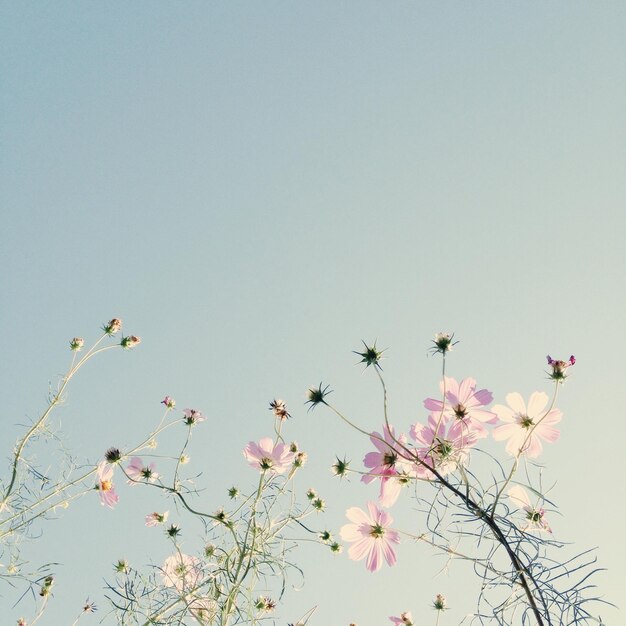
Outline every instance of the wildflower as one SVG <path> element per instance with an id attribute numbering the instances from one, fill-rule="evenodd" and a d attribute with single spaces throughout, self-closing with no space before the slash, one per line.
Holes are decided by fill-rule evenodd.
<path id="1" fill-rule="evenodd" d="M 182 592 L 187 589 L 192 589 L 198 585 L 202 578 L 202 572 L 199 561 L 197 558 L 180 553 L 176 553 L 166 559 L 161 568 L 161 572 L 164 586 L 169 587 L 174 587 L 178 592 Z"/>
<path id="2" fill-rule="evenodd" d="M 330 547 L 331 552 L 335 554 L 340 554 L 343 550 L 343 546 L 337 542 L 332 542 L 329 547 Z"/>
<path id="3" fill-rule="evenodd" d="M 87 598 L 84 605 L 83 604 L 82 612 L 85 613 L 92 613 L 96 611 L 97 611 L 97 607 L 95 603 L 96 602 L 89 602 L 89 598 Z"/>
<path id="4" fill-rule="evenodd" d="M 443 611 L 447 609 L 447 606 L 445 597 L 441 594 L 437 594 L 433 604 L 434 609 L 439 611 Z"/>
<path id="5" fill-rule="evenodd" d="M 558 409 L 545 410 L 549 400 L 548 395 L 542 392 L 534 392 L 530 397 L 527 407 L 520 393 L 510 393 L 505 397 L 508 407 L 499 404 L 493 407 L 498 416 L 503 423 L 495 428 L 493 432 L 494 439 L 501 441 L 507 439 L 506 450 L 512 456 L 524 454 L 531 458 L 538 457 L 543 448 L 541 440 L 553 443 L 559 439 L 560 432 L 553 426 L 562 420 L 562 412 Z"/>
<path id="6" fill-rule="evenodd" d="M 159 403 L 164 404 L 167 409 L 174 409 L 176 405 L 176 404 L 175 400 L 171 397 L 172 396 L 166 395 L 164 399 Z"/>
<path id="7" fill-rule="evenodd" d="M 279 419 L 284 420 L 291 417 L 287 410 L 285 402 L 281 399 L 275 399 L 269 403 L 269 410 L 273 411 L 274 415 Z"/>
<path id="8" fill-rule="evenodd" d="M 362 342 L 365 348 L 364 352 L 353 351 L 353 353 L 358 355 L 362 357 L 360 363 L 366 363 L 366 368 L 372 365 L 377 368 L 382 370 L 380 363 L 384 350 L 379 351 L 376 346 L 376 341 L 372 346 L 368 346 L 363 340 Z"/>
<path id="9" fill-rule="evenodd" d="M 373 502 L 368 502 L 368 513 L 359 508 L 353 507 L 348 509 L 345 514 L 352 523 L 344 525 L 341 529 L 340 534 L 342 539 L 353 544 L 350 548 L 348 553 L 351 560 L 361 560 L 366 558 L 366 566 L 369 571 L 374 572 L 381 568 L 384 559 L 390 567 L 396 563 L 396 557 L 392 544 L 400 542 L 399 533 L 389 527 L 393 521 L 392 517 L 386 512 L 378 508 Z"/>
<path id="10" fill-rule="evenodd" d="M 128 572 L 130 568 L 128 562 L 124 559 L 119 559 L 117 563 L 115 565 L 114 563 L 114 568 L 117 573 L 128 573 Z"/>
<path id="11" fill-rule="evenodd" d="M 116 318 L 115 317 L 101 328 L 105 333 L 111 336 L 117 333 L 122 327 L 122 321 Z"/>
<path id="12" fill-rule="evenodd" d="M 548 355 L 547 358 L 548 365 L 552 366 L 552 371 L 549 375 L 550 378 L 557 381 L 562 383 L 567 377 L 565 372 L 569 367 L 573 366 L 576 362 L 574 355 L 571 355 L 568 361 L 556 360 L 552 359 L 550 355 Z"/>
<path id="13" fill-rule="evenodd" d="M 478 434 L 462 421 L 458 420 L 446 424 L 435 415 L 431 413 L 426 426 L 418 423 L 411 426 L 410 433 L 411 437 L 422 446 L 417 451 L 417 456 L 423 462 L 415 467 L 417 476 L 432 479 L 433 475 L 428 471 L 428 467 L 436 469 L 441 475 L 445 475 L 455 470 L 460 465 L 464 464 L 469 454 L 469 449 L 478 442 Z"/>
<path id="14" fill-rule="evenodd" d="M 255 607 L 259 610 L 265 611 L 269 612 L 274 610 L 276 606 L 276 602 L 272 599 L 268 597 L 260 596 L 255 603 Z"/>
<path id="15" fill-rule="evenodd" d="M 476 380 L 472 378 L 466 378 L 459 383 L 454 378 L 446 377 L 440 384 L 442 394 L 445 388 L 445 402 L 431 398 L 425 399 L 424 404 L 425 408 L 441 415 L 444 420 L 456 419 L 462 421 L 470 428 L 475 431 L 480 438 L 488 437 L 488 433 L 483 424 L 494 424 L 498 421 L 496 414 L 483 408 L 492 402 L 493 394 L 486 389 L 476 390 Z"/>
<path id="16" fill-rule="evenodd" d="M 161 524 L 165 523 L 167 520 L 169 515 L 169 511 L 166 511 L 163 513 L 154 512 L 145 516 L 145 525 L 148 527 L 152 527 Z"/>
<path id="17" fill-rule="evenodd" d="M 433 354 L 440 353 L 443 355 L 447 352 L 451 351 L 454 345 L 455 345 L 459 342 L 453 342 L 454 334 L 440 332 L 435 334 L 435 338 L 433 342 L 434 346 L 430 348 Z"/>
<path id="18" fill-rule="evenodd" d="M 282 474 L 290 468 L 294 460 L 294 455 L 290 450 L 288 445 L 283 443 L 274 443 L 271 438 L 267 437 L 261 439 L 258 443 L 250 441 L 243 451 L 243 455 L 252 467 L 257 468 L 262 472 L 266 471 L 270 471 L 276 474 Z"/>
<path id="19" fill-rule="evenodd" d="M 336 457 L 336 462 L 331 466 L 331 470 L 335 476 L 342 477 L 346 475 L 348 471 L 350 462 L 345 459 L 342 460 Z"/>
<path id="20" fill-rule="evenodd" d="M 368 484 L 377 479 L 381 478 L 380 500 L 382 506 L 389 507 L 395 503 L 400 493 L 401 483 L 394 478 L 400 473 L 395 469 L 400 457 L 396 448 L 402 446 L 406 443 L 406 435 L 395 438 L 393 427 L 388 427 L 384 424 L 383 429 L 384 436 L 377 432 L 370 433 L 370 441 L 378 451 L 367 453 L 363 460 L 364 465 L 371 471 L 362 477 L 362 482 Z"/>
<path id="21" fill-rule="evenodd" d="M 191 426 L 195 425 L 195 424 L 206 420 L 206 417 L 199 411 L 195 409 L 186 408 L 183 412 L 184 416 L 183 420 L 186 425 Z"/>
<path id="22" fill-rule="evenodd" d="M 223 508 L 220 508 L 214 513 L 215 523 L 221 523 L 225 525 L 230 525 L 230 521 L 228 520 L 228 516 L 226 512 L 225 512 Z"/>
<path id="23" fill-rule="evenodd" d="M 101 504 L 110 508 L 114 508 L 114 506 L 119 501 L 119 497 L 115 492 L 112 480 L 114 471 L 112 467 L 103 460 L 97 467 L 97 477 L 96 488 L 99 492 Z"/>
<path id="24" fill-rule="evenodd" d="M 320 498 L 315 498 L 311 503 L 311 504 L 315 510 L 316 509 L 319 513 L 325 510 L 326 505 L 325 501 Z"/>
<path id="25" fill-rule="evenodd" d="M 545 531 L 552 534 L 552 531 L 548 523 L 545 519 L 545 513 L 544 509 L 531 504 L 530 499 L 525 489 L 519 485 L 515 485 L 508 490 L 507 495 L 517 506 L 522 508 L 526 514 L 526 523 L 522 530 L 532 530 Z"/>
<path id="26" fill-rule="evenodd" d="M 306 493 L 306 495 L 307 499 L 312 500 L 318 497 L 317 494 L 317 493 L 313 488 L 309 488 Z"/>
<path id="27" fill-rule="evenodd" d="M 175 524 L 171 524 L 166 530 L 166 534 L 170 537 L 174 538 L 181 534 L 181 529 L 179 525 Z"/>
<path id="28" fill-rule="evenodd" d="M 294 467 L 299 468 L 303 466 L 306 462 L 308 458 L 308 456 L 306 452 L 299 452 L 295 455 L 293 463 Z"/>
<path id="29" fill-rule="evenodd" d="M 321 381 L 317 388 L 313 387 L 310 387 L 307 392 L 307 400 L 305 404 L 310 404 L 309 411 L 314 409 L 317 405 L 321 403 L 326 404 L 325 397 L 333 392 L 328 390 L 330 385 L 328 385 L 322 389 L 322 385 Z"/>
<path id="30" fill-rule="evenodd" d="M 410 612 L 402 612 L 399 617 L 391 616 L 390 615 L 389 620 L 393 622 L 397 626 L 401 625 L 408 626 L 414 626 L 413 618 Z"/>
<path id="31" fill-rule="evenodd" d="M 25 618 L 21 617 L 17 619 L 17 626 L 28 626 L 28 624 Z"/>
<path id="32" fill-rule="evenodd" d="M 46 576 L 41 587 L 39 594 L 41 597 L 45 597 L 49 595 L 52 587 L 54 583 L 54 577 L 49 575 L 50 576 Z"/>
<path id="33" fill-rule="evenodd" d="M 131 335 L 126 337 L 122 337 L 122 339 L 120 342 L 121 347 L 125 349 L 131 349 L 135 346 L 141 343 L 141 338 L 135 335 Z"/>
<path id="34" fill-rule="evenodd" d="M 228 490 L 228 494 L 231 499 L 236 499 L 240 494 L 239 489 L 233 486 L 234 487 L 229 488 Z"/>
<path id="35" fill-rule="evenodd" d="M 331 531 L 325 530 L 321 532 L 317 535 L 322 543 L 330 543 L 332 540 L 332 536 L 330 532 Z"/>
<path id="36" fill-rule="evenodd" d="M 110 447 L 105 453 L 105 458 L 107 462 L 111 464 L 117 463 L 122 459 L 121 453 L 119 449 L 114 447 Z"/>
<path id="37" fill-rule="evenodd" d="M 159 474 L 155 471 L 155 464 L 151 463 L 145 467 L 141 458 L 139 457 L 133 457 L 126 469 L 126 472 L 130 479 L 128 482 L 131 485 L 137 485 L 140 481 L 145 480 L 152 483 L 156 481 L 159 478 Z"/>
<path id="38" fill-rule="evenodd" d="M 81 350 L 85 343 L 83 338 L 75 337 L 70 342 L 70 349 L 73 351 L 77 352 Z"/>

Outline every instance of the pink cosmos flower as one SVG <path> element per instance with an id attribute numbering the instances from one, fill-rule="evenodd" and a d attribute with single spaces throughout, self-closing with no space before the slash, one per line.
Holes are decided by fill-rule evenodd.
<path id="1" fill-rule="evenodd" d="M 183 420 L 186 425 L 192 426 L 195 424 L 206 420 L 206 417 L 199 411 L 195 409 L 187 408 L 183 411 L 184 416 Z"/>
<path id="2" fill-rule="evenodd" d="M 545 410 L 549 400 L 548 395 L 542 392 L 534 392 L 530 397 L 527 407 L 520 393 L 511 393 L 506 396 L 506 401 L 509 406 L 497 405 L 493 407 L 498 416 L 503 423 L 495 428 L 493 432 L 494 438 L 499 441 L 507 439 L 506 450 L 512 456 L 524 454 L 531 458 L 537 457 L 541 452 L 543 448 L 541 440 L 553 443 L 559 438 L 560 432 L 553 426 L 562 420 L 562 412 L 558 409 Z"/>
<path id="3" fill-rule="evenodd" d="M 405 445 L 407 439 L 405 434 L 395 438 L 394 429 L 383 425 L 384 436 L 377 432 L 373 432 L 370 437 L 370 441 L 376 447 L 377 451 L 367 453 L 363 461 L 364 465 L 371 471 L 362 477 L 362 482 L 368 484 L 380 477 L 381 483 L 379 500 L 382 506 L 389 507 L 395 503 L 399 495 L 402 484 L 402 474 L 408 474 L 410 463 L 400 457 L 398 453 L 396 440 Z"/>
<path id="4" fill-rule="evenodd" d="M 279 443 L 275 444 L 271 438 L 267 437 L 261 439 L 258 444 L 252 441 L 244 448 L 243 453 L 245 457 L 251 466 L 258 469 L 262 472 L 268 470 L 277 474 L 281 474 L 290 469 L 294 460 L 295 454 L 290 449 L 289 444 Z"/>
<path id="5" fill-rule="evenodd" d="M 130 485 L 135 486 L 142 481 L 154 482 L 158 479 L 159 475 L 155 470 L 155 464 L 151 463 L 145 467 L 141 458 L 139 457 L 133 457 L 126 469 L 126 472 L 130 478 L 128 482 Z"/>
<path id="6" fill-rule="evenodd" d="M 394 616 L 390 616 L 389 619 L 391 621 L 397 626 L 414 626 L 413 618 L 410 612 L 402 612 L 399 617 Z"/>
<path id="7" fill-rule="evenodd" d="M 530 499 L 525 489 L 518 484 L 508 490 L 507 494 L 510 499 L 514 502 L 516 506 L 521 507 L 526 513 L 526 524 L 521 530 L 532 530 L 545 531 L 552 534 L 552 531 L 545 518 L 545 512 L 543 508 L 531 504 Z"/>
<path id="8" fill-rule="evenodd" d="M 453 378 L 445 376 L 445 404 L 440 400 L 429 398 L 424 401 L 424 406 L 429 410 L 443 416 L 444 420 L 456 419 L 466 422 L 481 438 L 489 436 L 484 424 L 486 423 L 493 424 L 498 422 L 496 414 L 483 408 L 492 402 L 493 396 L 491 392 L 485 389 L 476 390 L 476 380 L 472 378 L 466 378 L 459 383 Z M 440 388 L 443 395 L 444 384 L 442 380 Z"/>
<path id="9" fill-rule="evenodd" d="M 190 590 L 198 586 L 202 579 L 202 571 L 200 565 L 200 561 L 195 557 L 189 556 L 181 553 L 177 553 L 167 558 L 161 568 L 161 572 L 164 586 L 169 587 L 174 587 L 177 591 L 181 593 L 185 590 Z"/>
<path id="10" fill-rule="evenodd" d="M 349 557 L 353 560 L 361 560 L 366 558 L 366 566 L 369 571 L 374 572 L 380 569 L 384 558 L 389 566 L 393 566 L 396 562 L 396 555 L 391 544 L 400 542 L 399 533 L 389 527 L 394 519 L 386 512 L 380 509 L 372 502 L 367 503 L 369 514 L 357 507 L 349 508 L 346 512 L 346 517 L 353 523 L 344 525 L 339 532 L 342 539 L 353 544 L 348 551 Z"/>
<path id="11" fill-rule="evenodd" d="M 145 525 L 148 527 L 153 527 L 166 522 L 169 515 L 169 511 L 165 511 L 164 513 L 152 512 L 154 513 L 148 514 L 145 518 Z"/>
<path id="12" fill-rule="evenodd" d="M 101 504 L 112 509 L 119 500 L 119 496 L 115 492 L 112 480 L 114 470 L 112 465 L 108 464 L 106 461 L 102 461 L 97 468 L 97 475 L 96 488 L 99 492 Z"/>
<path id="13" fill-rule="evenodd" d="M 469 449 L 476 444 L 480 435 L 474 428 L 475 422 L 459 420 L 447 423 L 439 419 L 439 415 L 431 413 L 426 426 L 418 423 L 411 426 L 410 435 L 421 446 L 417 452 L 418 456 L 427 466 L 436 469 L 442 476 L 451 473 L 460 465 L 465 463 L 469 454 Z M 418 465 L 418 476 L 431 479 L 435 476 L 422 465 Z"/>
<path id="14" fill-rule="evenodd" d="M 160 403 L 165 405 L 166 408 L 171 409 L 175 408 L 176 404 L 175 400 L 171 397 L 171 396 L 167 395 L 165 397 Z"/>

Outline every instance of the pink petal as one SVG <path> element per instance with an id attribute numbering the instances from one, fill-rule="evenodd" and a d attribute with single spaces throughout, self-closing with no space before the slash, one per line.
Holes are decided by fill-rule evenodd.
<path id="1" fill-rule="evenodd" d="M 352 522 L 358 524 L 364 524 L 371 525 L 372 521 L 363 510 L 357 507 L 352 507 L 346 510 L 346 517 Z"/>
<path id="2" fill-rule="evenodd" d="M 384 541 L 382 546 L 382 550 L 386 561 L 389 566 L 395 565 L 396 561 L 396 556 L 395 552 L 392 547 L 388 542 Z"/>
<path id="3" fill-rule="evenodd" d="M 530 418 L 540 417 L 540 415 L 544 410 L 548 403 L 549 398 L 547 394 L 543 392 L 534 392 L 530 397 L 528 404 L 527 413 Z"/>
<path id="4" fill-rule="evenodd" d="M 381 546 L 381 540 L 373 539 L 373 544 L 370 549 L 369 553 L 367 557 L 366 566 L 369 571 L 374 572 L 381 568 L 382 564 L 382 558 L 383 558 Z"/>
<path id="5" fill-rule="evenodd" d="M 355 524 L 347 524 L 342 526 L 340 530 L 340 535 L 343 540 L 351 543 L 359 541 L 363 538 L 363 534 L 359 530 L 359 526 Z"/>
<path id="6" fill-rule="evenodd" d="M 359 540 L 350 547 L 348 552 L 350 559 L 357 561 L 363 559 L 368 553 L 372 547 L 372 542 L 375 541 L 371 536 L 369 536 Z"/>
<path id="7" fill-rule="evenodd" d="M 476 380 L 472 378 L 467 378 L 462 380 L 460 386 L 457 396 L 461 403 L 465 404 L 474 391 L 476 386 Z"/>
<path id="8" fill-rule="evenodd" d="M 521 395 L 517 392 L 513 392 L 506 395 L 505 399 L 507 403 L 514 413 L 526 414 L 526 406 L 524 401 Z"/>
<path id="9" fill-rule="evenodd" d="M 512 423 L 510 424 L 504 424 L 496 427 L 492 432 L 493 436 L 495 440 L 500 441 L 511 437 L 520 430 L 517 424 Z"/>
<path id="10" fill-rule="evenodd" d="M 496 405 L 492 407 L 492 410 L 497 416 L 501 421 L 511 423 L 515 422 L 514 416 L 514 412 L 510 408 L 503 405 Z"/>
<path id="11" fill-rule="evenodd" d="M 535 434 L 542 438 L 546 441 L 552 443 L 556 442 L 560 436 L 560 431 L 548 425 L 546 425 L 542 422 L 535 430 Z"/>

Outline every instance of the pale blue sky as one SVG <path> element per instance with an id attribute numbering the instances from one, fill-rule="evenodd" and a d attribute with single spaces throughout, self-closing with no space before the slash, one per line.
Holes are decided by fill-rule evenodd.
<path id="1" fill-rule="evenodd" d="M 395 422 L 402 430 L 425 415 L 420 402 L 436 392 L 439 363 L 425 354 L 435 331 L 454 330 L 462 341 L 451 362 L 452 376 L 474 376 L 502 402 L 506 392 L 546 389 L 544 355 L 578 357 L 575 374 L 558 401 L 565 414 L 562 440 L 545 454 L 547 482 L 559 481 L 551 494 L 565 516 L 553 522 L 559 537 L 583 549 L 599 545 L 600 592 L 619 603 L 622 590 L 624 504 L 621 483 L 625 429 L 622 415 L 625 209 L 626 7 L 622 2 L 316 2 L 56 2 L 0 2 L 0 171 L 3 355 L 0 365 L 4 414 L 2 444 L 6 457 L 19 430 L 13 427 L 42 411 L 48 383 L 64 369 L 66 341 L 76 334 L 94 338 L 101 323 L 116 315 L 144 341 L 136 353 L 106 355 L 81 375 L 60 415 L 68 441 L 95 462 L 109 445 L 130 446 L 159 418 L 158 402 L 166 392 L 211 416 L 196 432 L 191 457 L 207 479 L 207 509 L 217 508 L 229 483 L 253 480 L 239 453 L 247 441 L 270 433 L 267 401 L 284 396 L 295 416 L 289 431 L 311 454 L 306 480 L 328 493 L 328 525 L 339 528 L 346 506 L 361 505 L 375 493 L 354 481 L 338 489 L 327 470 L 336 452 L 359 462 L 369 446 L 328 415 L 299 408 L 308 385 L 324 380 L 333 385 L 335 401 L 369 430 L 381 426 L 380 404 L 375 381 L 352 364 L 361 338 L 389 348 L 385 369 Z M 433 581 L 436 562 L 425 547 L 405 545 L 396 570 L 372 576 L 360 565 L 307 549 L 302 556 L 308 584 L 290 598 L 278 624 L 298 619 L 296 612 L 319 603 L 317 624 L 376 626 L 404 609 L 430 624 L 428 601 L 440 590 L 451 599 L 445 624 L 456 624 L 473 606 L 462 565 Z M 144 564 L 165 554 L 164 542 L 145 532 L 140 513 L 154 506 L 147 493 L 133 529 L 123 505 L 113 513 L 86 499 L 49 526 L 37 549 L 61 563 L 54 602 L 42 624 L 67 624 L 87 595 L 97 600 L 111 563 L 124 554 Z M 10 594 L 0 597 L 0 614 L 21 615 Z M 397 525 L 412 526 L 409 511 L 404 509 Z M 605 609 L 607 623 L 618 623 L 618 611 Z M 89 555 L 89 572 L 79 565 Z"/>

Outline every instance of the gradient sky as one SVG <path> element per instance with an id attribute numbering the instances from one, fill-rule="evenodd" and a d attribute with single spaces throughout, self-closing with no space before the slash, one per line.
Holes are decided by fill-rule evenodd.
<path id="1" fill-rule="evenodd" d="M 370 445 L 323 410 L 307 414 L 302 404 L 306 388 L 323 380 L 332 385 L 334 401 L 367 430 L 381 427 L 381 398 L 374 378 L 353 363 L 362 338 L 388 348 L 384 369 L 391 397 L 392 420 L 402 430 L 426 415 L 421 401 L 438 390 L 439 362 L 425 353 L 435 331 L 453 330 L 461 341 L 450 360 L 451 376 L 473 376 L 501 402 L 507 392 L 546 390 L 545 355 L 578 357 L 578 364 L 558 400 L 564 415 L 561 441 L 543 455 L 544 477 L 564 517 L 552 516 L 556 536 L 581 550 L 597 546 L 599 594 L 619 604 L 623 593 L 625 507 L 622 482 L 626 428 L 623 414 L 625 278 L 626 5 L 622 2 L 92 2 L 0 2 L 0 149 L 2 392 L 4 405 L 1 441 L 6 465 L 20 425 L 42 413 L 48 388 L 67 365 L 66 341 L 77 334 L 94 340 L 101 324 L 115 315 L 144 340 L 136 352 L 104 354 L 79 376 L 58 416 L 66 444 L 94 463 L 110 445 L 131 446 L 160 419 L 159 400 L 167 393 L 211 417 L 195 432 L 190 455 L 206 489 L 206 510 L 217 509 L 229 484 L 255 480 L 239 452 L 246 442 L 272 432 L 266 403 L 275 396 L 286 398 L 294 419 L 287 427 L 311 456 L 301 487 L 317 486 L 329 502 L 325 525 L 338 529 L 346 506 L 363 506 L 376 492 L 354 480 L 339 486 L 327 470 L 337 453 L 358 464 Z M 308 608 L 318 604 L 315 624 L 376 626 L 407 609 L 423 624 L 435 623 L 428 602 L 440 591 L 452 606 L 441 625 L 456 624 L 474 608 L 475 580 L 462 563 L 435 577 L 442 564 L 426 547 L 405 542 L 396 569 L 370 575 L 362 565 L 304 546 L 305 587 L 289 593 L 276 623 L 294 622 Z M 29 558 L 59 562 L 54 600 L 40 625 L 69 625 L 87 595 L 104 608 L 102 586 L 119 556 L 140 564 L 159 563 L 168 550 L 163 540 L 143 527 L 142 513 L 155 507 L 153 493 L 128 494 L 114 512 L 87 496 L 46 527 Z M 5 585 L 0 591 L 1 619 L 30 615 L 28 600 L 12 609 L 17 594 Z M 424 525 L 407 507 L 397 509 L 396 526 L 416 530 Z M 618 624 L 618 609 L 597 608 L 608 623 Z M 191 529 L 185 539 L 190 552 L 198 545 Z"/>

